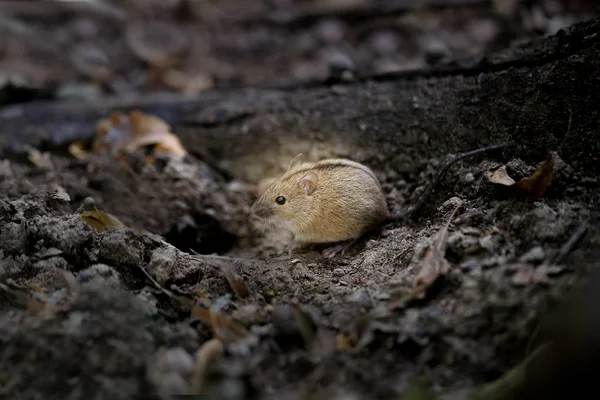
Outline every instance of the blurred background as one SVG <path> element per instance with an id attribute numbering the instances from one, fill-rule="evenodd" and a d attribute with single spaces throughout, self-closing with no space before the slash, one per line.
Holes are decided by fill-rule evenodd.
<path id="1" fill-rule="evenodd" d="M 344 78 L 452 65 L 474 56 L 481 57 L 496 48 L 537 35 L 553 34 L 571 24 L 599 15 L 600 7 L 597 1 L 519 0 L 209 0 L 38 0 L 38 1 L 0 1 L 0 104 L 19 102 L 42 98 L 75 99 L 92 99 L 108 95 L 125 95 L 160 91 L 195 95 L 208 89 L 254 86 L 285 86 L 324 80 L 332 76 Z"/>

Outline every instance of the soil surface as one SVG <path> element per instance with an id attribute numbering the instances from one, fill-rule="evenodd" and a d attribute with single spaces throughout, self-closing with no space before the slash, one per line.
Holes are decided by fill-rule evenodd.
<path id="1" fill-rule="evenodd" d="M 16 6 L 0 22 L 0 28 L 12 33 L 0 43 L 0 72 L 10 80 L 0 90 L 0 184 L 0 394 L 17 399 L 158 398 L 201 391 L 212 399 L 400 399 L 418 378 L 437 398 L 462 399 L 510 369 L 544 339 L 552 312 L 600 263 L 599 140 L 597 129 L 600 82 L 599 20 L 560 29 L 598 14 L 593 3 L 548 1 L 524 3 L 504 11 L 485 1 L 444 1 L 415 11 L 398 0 L 383 6 L 367 1 L 199 2 L 195 1 L 96 3 L 92 10 L 52 1 L 55 8 L 38 11 Z M 414 205 L 447 160 L 464 151 L 504 142 L 514 147 L 464 159 L 451 166 L 427 201 L 409 220 L 391 223 L 361 240 L 347 252 L 329 260 L 318 247 L 288 251 L 289 236 L 281 227 L 267 229 L 248 217 L 250 207 L 266 180 L 280 174 L 298 152 L 310 160 L 344 156 L 371 166 L 381 182 L 391 211 Z M 146 155 L 142 150 L 125 155 L 94 151 L 81 160 L 66 148 L 75 140 L 92 140 L 96 122 L 114 110 L 140 109 L 169 121 L 188 153 L 183 159 Z M 134 39 L 138 29 L 174 30 L 193 43 L 172 60 L 158 50 L 146 53 Z M 500 166 L 515 182 L 531 177 L 551 153 L 553 181 L 541 196 L 493 181 Z M 86 213 L 94 209 L 86 198 L 122 223 L 109 229 L 98 229 Z M 425 274 L 433 280 L 427 290 L 415 290 L 415 282 Z M 231 89 L 231 86 L 289 86 L 285 88 Z M 433 263 L 427 253 L 434 245 L 442 246 Z M 196 85 L 177 85 L 179 72 Z M 107 67 L 83 65 L 85 55 Z M 41 98 L 68 102 L 26 103 Z M 94 212 L 105 226 L 108 218 Z"/>

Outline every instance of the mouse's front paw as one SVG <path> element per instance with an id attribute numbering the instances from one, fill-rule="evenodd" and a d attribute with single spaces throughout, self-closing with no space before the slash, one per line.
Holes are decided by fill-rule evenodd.
<path id="1" fill-rule="evenodd" d="M 324 249 L 322 253 L 325 258 L 333 258 L 338 255 L 342 255 L 346 253 L 357 241 L 357 239 L 352 239 L 352 240 L 341 242 L 337 244 L 331 246 Z"/>

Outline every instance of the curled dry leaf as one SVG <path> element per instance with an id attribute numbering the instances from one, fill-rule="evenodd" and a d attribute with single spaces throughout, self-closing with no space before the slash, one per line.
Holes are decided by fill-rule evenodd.
<path id="1" fill-rule="evenodd" d="M 79 142 L 74 142 L 69 145 L 68 149 L 69 153 L 77 159 L 82 160 L 88 157 L 89 152 L 85 150 L 84 145 L 83 143 Z"/>
<path id="2" fill-rule="evenodd" d="M 495 170 L 488 171 L 486 175 L 489 181 L 493 183 L 511 187 L 514 186 L 529 192 L 535 198 L 543 196 L 550 185 L 555 172 L 555 153 L 551 153 L 545 161 L 537 168 L 532 176 L 528 178 L 525 178 L 517 182 L 508 175 L 505 164 Z"/>
<path id="3" fill-rule="evenodd" d="M 306 348 L 309 353 L 316 353 L 319 342 L 318 344 L 317 328 L 314 323 L 311 317 L 304 312 L 297 304 L 292 304 L 292 310 L 293 316 L 297 323 Z"/>
<path id="4" fill-rule="evenodd" d="M 162 77 L 163 82 L 170 87 L 177 90 L 186 95 L 192 96 L 204 91 L 212 88 L 214 83 L 211 77 L 205 74 L 197 73 L 193 75 L 187 74 L 179 70 L 173 69 L 169 69 Z"/>
<path id="5" fill-rule="evenodd" d="M 72 48 L 70 55 L 71 62 L 78 72 L 100 82 L 112 78 L 113 72 L 110 67 L 110 59 L 102 49 L 90 43 L 82 43 Z"/>
<path id="6" fill-rule="evenodd" d="M 425 256 L 421 265 L 421 268 L 413 283 L 413 288 L 409 298 L 411 300 L 424 298 L 428 289 L 436 282 L 439 277 L 446 274 L 450 268 L 450 264 L 445 258 L 445 253 L 448 236 L 448 227 L 454 216 L 463 203 L 461 202 L 453 211 L 445 225 L 437 232 L 435 241 L 430 247 Z"/>
<path id="7" fill-rule="evenodd" d="M 174 64 L 188 51 L 190 44 L 189 38 L 186 35 L 179 27 L 171 23 L 155 20 L 157 21 L 138 21 L 129 23 L 126 28 L 125 35 L 126 42 L 132 52 L 141 59 L 156 67 L 163 68 Z"/>
<path id="8" fill-rule="evenodd" d="M 33 149 L 28 152 L 27 156 L 29 161 L 40 169 L 51 170 L 53 169 L 53 165 L 49 153 L 42 153 L 35 149 Z"/>
<path id="9" fill-rule="evenodd" d="M 203 322 L 211 325 L 214 335 L 226 344 L 232 343 L 243 338 L 250 333 L 246 327 L 230 318 L 211 309 L 193 306 L 191 314 Z"/>
<path id="10" fill-rule="evenodd" d="M 228 263 L 221 263 L 221 269 L 230 286 L 235 294 L 243 298 L 247 297 L 249 294 L 249 292 L 246 284 L 242 277 L 237 273 L 235 265 Z"/>
<path id="11" fill-rule="evenodd" d="M 336 337 L 336 346 L 337 350 L 344 351 L 350 351 L 353 347 L 355 345 L 355 341 L 353 337 L 350 336 L 343 333 L 339 333 Z"/>
<path id="12" fill-rule="evenodd" d="M 493 183 L 507 186 L 511 186 L 516 183 L 508 174 L 506 165 L 503 165 L 495 170 L 487 171 L 486 175 L 489 181 Z"/>
<path id="13" fill-rule="evenodd" d="M 532 176 L 521 180 L 515 184 L 517 186 L 531 193 L 533 197 L 540 197 L 544 195 L 550 185 L 554 175 L 555 169 L 554 153 L 551 153 L 543 163 L 537 168 Z"/>
<path id="14" fill-rule="evenodd" d="M 126 225 L 122 223 L 119 219 L 97 208 L 92 198 L 87 198 L 78 211 L 82 220 L 97 231 L 105 231 L 111 228 L 125 227 Z"/>
<path id="15" fill-rule="evenodd" d="M 235 294 L 243 298 L 247 297 L 249 295 L 249 291 L 245 282 L 241 276 L 239 275 L 237 271 L 241 265 L 240 260 L 227 257 L 211 255 L 205 255 L 199 254 L 192 250 L 194 254 L 194 258 L 207 262 L 222 273 Z"/>
<path id="16" fill-rule="evenodd" d="M 110 117 L 99 121 L 96 128 L 96 136 L 92 145 L 92 151 L 111 150 L 114 152 L 119 152 L 123 150 L 127 152 L 132 152 L 146 146 L 153 146 L 153 152 L 159 154 L 171 157 L 184 157 L 187 153 L 180 142 L 178 137 L 171 132 L 171 127 L 163 120 L 155 116 L 143 113 L 137 110 L 132 110 L 128 116 L 116 112 L 112 113 Z"/>
<path id="17" fill-rule="evenodd" d="M 198 395 L 202 394 L 204 385 L 209 367 L 213 363 L 223 355 L 224 349 L 222 341 L 217 338 L 212 338 L 203 344 L 201 348 L 197 352 L 195 358 L 195 365 L 193 374 L 190 380 L 190 395 Z"/>

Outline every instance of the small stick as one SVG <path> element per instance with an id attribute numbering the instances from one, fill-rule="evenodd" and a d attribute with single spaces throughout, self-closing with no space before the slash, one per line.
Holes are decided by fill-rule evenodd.
<path id="1" fill-rule="evenodd" d="M 140 266 L 139 268 L 154 285 L 165 294 L 170 298 L 174 297 L 173 293 L 161 286 L 144 268 Z"/>
<path id="2" fill-rule="evenodd" d="M 194 255 L 192 256 L 198 259 L 218 259 L 230 261 L 251 262 L 254 260 L 242 258 L 236 258 L 224 256 L 214 255 L 207 255 L 201 254 L 192 249 L 190 249 L 190 253 Z"/>
<path id="3" fill-rule="evenodd" d="M 587 231 L 587 225 L 583 222 L 575 231 L 559 250 L 557 254 L 553 257 L 545 262 L 546 265 L 550 263 L 557 264 L 561 263 L 568 254 L 572 251 L 575 246 L 583 237 Z"/>
<path id="4" fill-rule="evenodd" d="M 435 188 L 440 182 L 442 178 L 448 169 L 457 162 L 465 158 L 483 153 L 510 147 L 512 144 L 506 143 L 502 144 L 484 147 L 480 148 L 460 154 L 451 159 L 444 165 L 436 176 L 433 181 L 417 201 L 417 202 L 409 206 L 406 210 L 401 210 L 392 214 L 392 219 L 395 220 L 407 219 L 417 211 L 423 207 Z"/>

